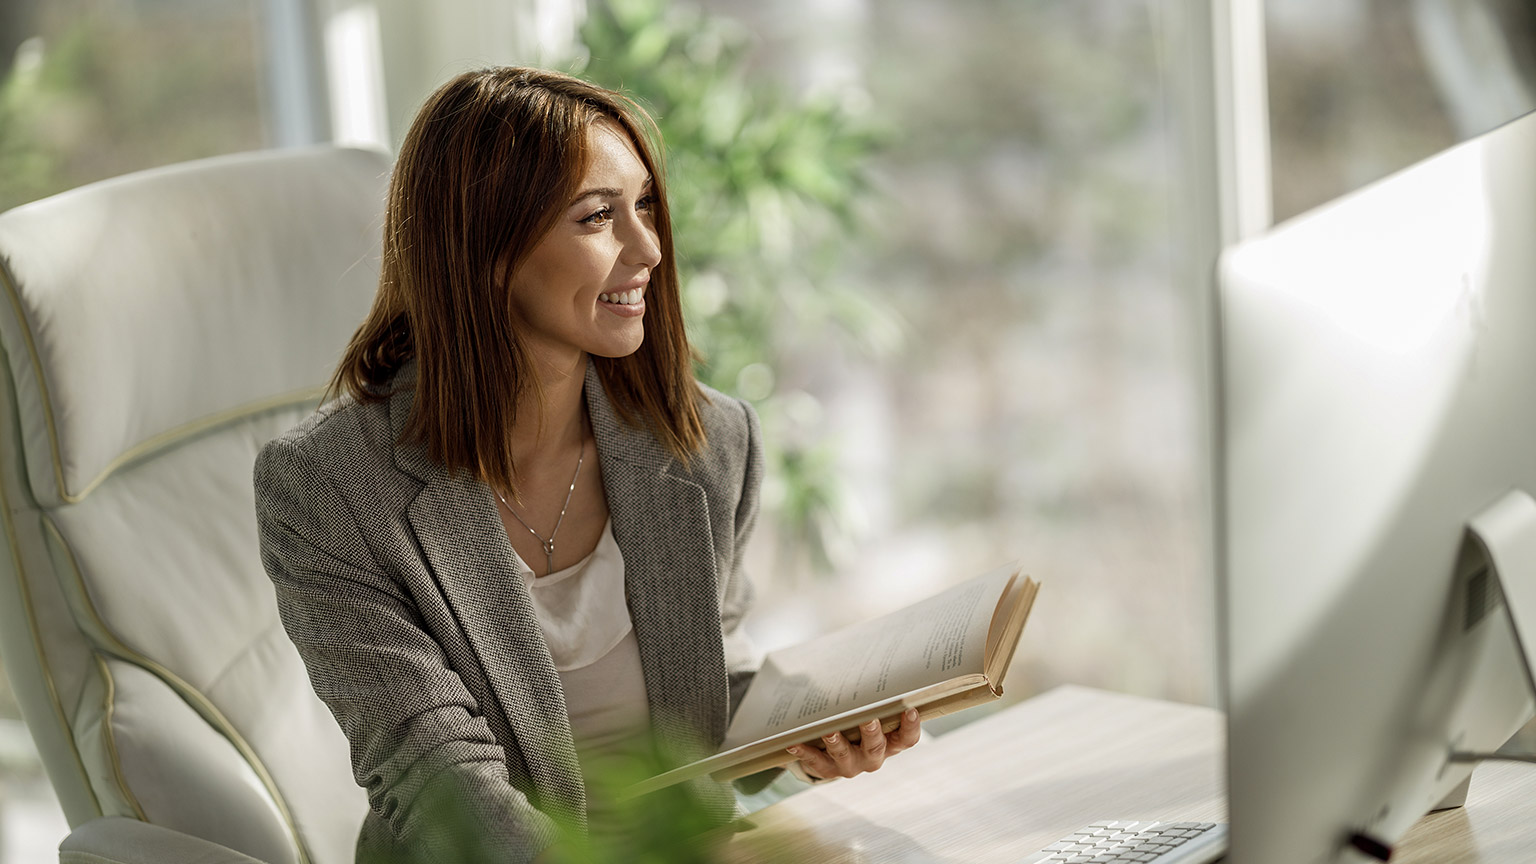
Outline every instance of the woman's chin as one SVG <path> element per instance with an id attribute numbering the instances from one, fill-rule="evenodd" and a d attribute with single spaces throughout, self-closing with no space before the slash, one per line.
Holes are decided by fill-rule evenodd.
<path id="1" fill-rule="evenodd" d="M 644 341 L 644 332 L 641 330 L 632 337 L 604 339 L 589 347 L 586 352 L 593 356 L 615 359 L 628 356 L 638 351 Z"/>

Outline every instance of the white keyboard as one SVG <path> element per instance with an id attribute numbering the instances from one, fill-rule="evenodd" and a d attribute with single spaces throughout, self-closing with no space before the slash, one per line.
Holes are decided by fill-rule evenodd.
<path id="1" fill-rule="evenodd" d="M 1023 860 L 1020 864 L 1210 864 L 1221 859 L 1227 849 L 1227 825 L 1219 823 L 1106 821 L 1092 824 Z"/>

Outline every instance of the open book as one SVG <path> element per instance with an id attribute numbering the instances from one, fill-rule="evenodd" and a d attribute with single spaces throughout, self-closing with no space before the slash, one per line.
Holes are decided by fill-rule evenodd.
<path id="1" fill-rule="evenodd" d="M 786 747 L 813 741 L 835 730 L 857 743 L 859 725 L 878 718 L 887 732 L 896 728 L 903 710 L 917 708 L 922 721 L 993 700 L 1002 695 L 1002 682 L 1039 586 L 1021 574 L 1017 564 L 1011 564 L 972 579 L 901 610 L 768 654 L 739 706 L 718 754 L 657 775 L 627 789 L 628 796 L 641 795 L 706 774 L 724 782 L 794 761 Z"/>

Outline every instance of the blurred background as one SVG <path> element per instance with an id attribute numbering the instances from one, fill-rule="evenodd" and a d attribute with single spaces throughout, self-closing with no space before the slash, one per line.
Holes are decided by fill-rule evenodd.
<path id="1" fill-rule="evenodd" d="M 758 404 L 771 450 L 765 517 L 750 556 L 761 599 L 750 628 L 767 648 L 893 609 L 1012 558 L 1044 584 L 1007 685 L 1012 700 L 1067 682 L 1215 705 L 1208 527 L 1207 278 L 1213 251 L 1235 234 L 1224 213 L 1246 209 L 1259 226 L 1294 215 L 1524 113 L 1536 104 L 1536 11 L 1520 0 L 1270 0 L 1230 4 L 1248 41 L 1210 38 L 1230 22 L 1189 0 L 297 0 L 6 0 L 0 7 L 0 210 L 116 174 L 222 153 L 334 141 L 394 148 L 426 94 L 460 70 L 496 63 L 561 68 L 631 93 L 655 115 L 665 136 L 684 292 L 705 381 Z M 0 863 L 52 859 L 65 826 L 4 683 L 0 680 Z M 1237 85 L 1258 94 L 1259 116 L 1223 118 L 1221 94 Z M 1259 173 L 1226 167 L 1221 130 L 1235 128 Z"/>

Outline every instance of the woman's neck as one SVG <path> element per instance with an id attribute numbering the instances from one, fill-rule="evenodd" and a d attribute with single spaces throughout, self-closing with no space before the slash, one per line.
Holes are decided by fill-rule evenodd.
<path id="1" fill-rule="evenodd" d="M 525 419 L 513 429 L 511 444 L 514 464 L 529 465 L 541 457 L 580 447 L 588 434 L 584 400 L 584 387 L 587 359 L 583 354 L 576 363 L 565 363 L 553 368 L 545 363 L 538 364 L 542 395 L 529 388 L 520 398 L 518 416 Z"/>

